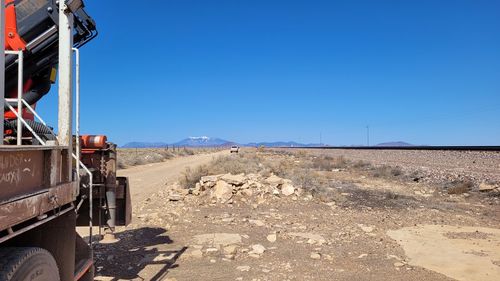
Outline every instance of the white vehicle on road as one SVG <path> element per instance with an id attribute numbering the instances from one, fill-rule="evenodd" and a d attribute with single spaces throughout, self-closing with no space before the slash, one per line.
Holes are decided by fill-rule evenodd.
<path id="1" fill-rule="evenodd" d="M 230 152 L 231 153 L 238 153 L 240 148 L 238 147 L 240 146 L 234 145 L 232 147 L 231 145 Z"/>

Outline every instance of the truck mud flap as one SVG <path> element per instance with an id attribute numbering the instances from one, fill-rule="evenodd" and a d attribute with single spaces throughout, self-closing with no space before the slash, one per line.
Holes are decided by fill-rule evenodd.
<path id="1" fill-rule="evenodd" d="M 129 182 L 127 177 L 117 177 L 117 181 L 118 183 L 117 187 L 116 208 L 116 226 L 126 226 L 131 223 L 132 217 L 131 199 L 129 186 Z"/>

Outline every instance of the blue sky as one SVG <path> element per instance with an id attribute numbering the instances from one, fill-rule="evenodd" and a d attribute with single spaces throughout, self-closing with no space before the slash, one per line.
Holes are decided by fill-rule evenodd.
<path id="1" fill-rule="evenodd" d="M 364 144 L 366 140 L 366 125 L 370 126 L 372 143 L 400 140 L 416 144 L 451 145 L 500 145 L 500 1 L 421 0 L 409 1 L 348 1 L 198 0 L 130 1 L 96 1 L 86 0 L 87 10 L 96 20 L 100 35 L 82 49 L 82 128 L 85 133 L 107 134 L 110 139 L 121 145 L 129 141 L 157 141 L 174 142 L 188 136 L 209 135 L 240 142 L 290 140 L 319 143 L 320 132 L 324 143 L 336 145 Z M 56 92 L 52 91 L 39 105 L 39 111 L 55 124 Z"/>

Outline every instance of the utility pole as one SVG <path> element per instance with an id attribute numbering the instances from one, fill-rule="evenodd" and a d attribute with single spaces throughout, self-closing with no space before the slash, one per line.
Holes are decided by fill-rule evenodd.
<path id="1" fill-rule="evenodd" d="M 367 132 L 367 146 L 370 146 L 370 136 L 369 125 L 366 126 Z"/>
<path id="2" fill-rule="evenodd" d="M 322 145 L 322 132 L 320 132 L 320 142 L 319 143 L 321 147 Z"/>

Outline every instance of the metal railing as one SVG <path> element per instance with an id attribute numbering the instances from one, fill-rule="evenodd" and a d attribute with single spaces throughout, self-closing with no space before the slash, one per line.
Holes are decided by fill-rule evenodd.
<path id="1" fill-rule="evenodd" d="M 22 145 L 22 125 L 27 123 L 19 116 L 22 116 L 22 109 L 23 79 L 23 73 L 24 55 L 22 50 L 19 51 L 5 50 L 5 54 L 18 55 L 18 71 L 17 104 L 17 112 L 7 103 L 10 109 L 16 114 L 17 118 L 17 145 Z"/>
<path id="2" fill-rule="evenodd" d="M 47 128 L 52 136 L 57 137 L 55 133 L 29 103 L 22 98 L 23 94 L 23 70 L 24 56 L 23 51 L 16 51 L 6 50 L 5 54 L 18 55 L 18 79 L 17 98 L 5 99 L 5 103 L 11 112 L 13 112 L 17 119 L 17 136 L 16 145 L 18 146 L 22 145 L 22 136 L 23 126 L 30 131 L 34 138 L 43 146 L 47 145 L 47 142 L 42 139 L 36 132 L 24 119 L 22 115 L 23 105 L 42 124 Z M 76 59 L 76 89 L 75 93 L 76 105 L 76 126 L 75 130 L 76 144 L 76 154 L 72 152 L 72 157 L 76 160 L 75 166 L 78 186 L 80 186 L 81 181 L 80 168 L 83 169 L 89 178 L 88 189 L 89 187 L 89 245 L 92 246 L 93 226 L 93 214 L 92 210 L 93 206 L 93 177 L 92 173 L 80 159 L 80 120 L 79 116 L 80 112 L 80 75 L 79 66 L 80 62 L 79 51 L 77 48 L 73 48 Z M 17 109 L 14 108 L 10 103 L 17 103 Z M 78 211 L 79 207 L 75 209 Z"/>

